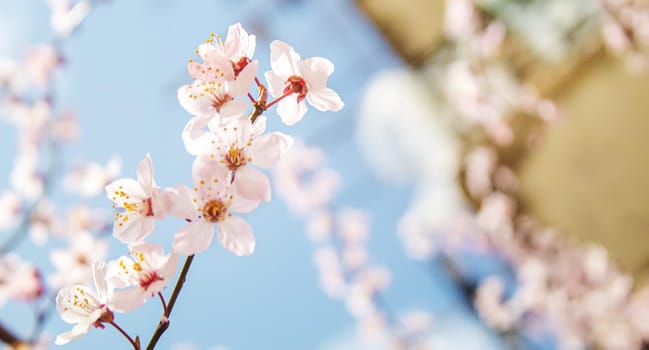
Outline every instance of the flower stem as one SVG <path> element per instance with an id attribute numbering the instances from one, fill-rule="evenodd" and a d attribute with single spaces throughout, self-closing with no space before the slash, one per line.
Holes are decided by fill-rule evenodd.
<path id="1" fill-rule="evenodd" d="M 124 330 L 117 324 L 113 321 L 109 322 L 107 322 L 111 325 L 123 335 L 131 344 L 135 350 L 140 350 L 140 345 Z"/>
<path id="2" fill-rule="evenodd" d="M 163 309 L 163 314 L 168 317 L 169 315 L 169 313 L 166 302 L 161 292 L 159 292 L 157 293 L 161 302 Z"/>
<path id="3" fill-rule="evenodd" d="M 189 255 L 186 259 L 183 266 L 175 285 L 174 289 L 167 305 L 166 306 L 166 310 L 162 316 L 155 331 L 154 332 L 145 350 L 153 350 L 162 335 L 167 329 L 169 326 L 169 317 L 172 311 L 179 294 L 185 282 L 189 269 L 194 258 L 194 255 Z"/>
<path id="4" fill-rule="evenodd" d="M 269 108 L 275 104 L 279 102 L 283 99 L 294 93 L 291 91 L 287 91 L 282 95 L 277 98 L 266 105 L 266 109 Z"/>

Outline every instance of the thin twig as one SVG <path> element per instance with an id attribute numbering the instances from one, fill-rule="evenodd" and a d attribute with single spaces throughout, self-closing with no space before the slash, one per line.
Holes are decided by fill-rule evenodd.
<path id="1" fill-rule="evenodd" d="M 140 350 L 140 346 L 139 345 L 129 334 L 113 321 L 109 322 L 107 322 L 111 325 L 117 330 L 130 342 L 134 349 L 135 350 Z"/>
<path id="2" fill-rule="evenodd" d="M 189 255 L 186 259 L 177 281 L 171 296 L 167 305 L 166 312 L 162 316 L 155 331 L 154 332 L 145 350 L 153 350 L 162 335 L 167 329 L 169 326 L 169 317 L 186 279 L 187 274 L 195 255 Z"/>

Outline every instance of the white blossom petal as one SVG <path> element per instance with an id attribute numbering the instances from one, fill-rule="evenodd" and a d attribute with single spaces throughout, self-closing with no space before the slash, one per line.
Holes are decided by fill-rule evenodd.
<path id="1" fill-rule="evenodd" d="M 259 136 L 253 139 L 253 142 L 249 149 L 248 155 L 252 158 L 251 163 L 262 168 L 269 168 L 275 166 L 280 159 L 293 143 L 293 139 L 291 136 L 278 132 L 270 133 Z"/>
<path id="2" fill-rule="evenodd" d="M 213 238 L 214 232 L 213 224 L 199 219 L 198 221 L 190 222 L 179 230 L 174 237 L 173 247 L 173 251 L 178 254 L 185 255 L 192 255 L 206 250 L 211 244 Z"/>
<path id="3" fill-rule="evenodd" d="M 254 201 L 263 201 L 268 202 L 271 198 L 271 190 L 270 181 L 267 175 L 256 169 L 246 166 L 237 169 L 234 184 L 239 194 L 246 199 Z"/>
<path id="4" fill-rule="evenodd" d="M 329 88 L 324 88 L 314 91 L 309 91 L 306 97 L 308 101 L 312 106 L 321 111 L 337 111 L 341 110 L 344 104 L 336 92 Z"/>
<path id="5" fill-rule="evenodd" d="M 327 80 L 334 70 L 334 65 L 327 59 L 319 57 L 314 57 L 306 59 L 300 63 L 300 70 L 305 81 L 307 82 L 309 90 L 318 90 L 326 87 Z"/>
<path id="6" fill-rule="evenodd" d="M 300 61 L 300 57 L 291 46 L 279 40 L 275 40 L 270 44 L 271 56 L 271 68 L 276 74 L 285 79 L 291 76 L 299 75 L 298 61 Z"/>
<path id="7" fill-rule="evenodd" d="M 232 216 L 219 224 L 218 234 L 218 238 L 223 247 L 238 256 L 246 256 L 250 255 L 254 252 L 256 241 L 254 236 L 252 233 L 252 227 L 244 220 L 236 216 Z"/>
<path id="8" fill-rule="evenodd" d="M 305 102 L 303 101 L 297 102 L 298 94 L 293 94 L 280 101 L 278 105 L 277 112 L 281 119 L 284 124 L 289 126 L 293 125 L 302 119 L 307 110 Z"/>

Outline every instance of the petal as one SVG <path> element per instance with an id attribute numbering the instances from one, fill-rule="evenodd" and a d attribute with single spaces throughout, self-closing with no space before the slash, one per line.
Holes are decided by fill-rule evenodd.
<path id="1" fill-rule="evenodd" d="M 270 44 L 271 56 L 271 67 L 273 72 L 285 79 L 291 76 L 299 75 L 298 64 L 300 60 L 300 56 L 296 53 L 292 47 L 281 41 L 275 40 Z"/>
<path id="2" fill-rule="evenodd" d="M 152 187 L 155 186 L 154 175 L 154 171 L 153 167 L 152 160 L 149 153 L 147 153 L 144 159 L 139 162 L 137 170 L 137 180 L 141 185 L 146 195 L 150 197 Z"/>
<path id="3" fill-rule="evenodd" d="M 118 217 L 113 226 L 113 236 L 123 243 L 128 244 L 136 243 L 143 240 L 153 232 L 155 228 L 155 219 L 152 217 L 146 217 L 142 216 L 136 212 L 124 213 L 122 217 Z M 127 221 L 123 219 L 127 217 Z"/>
<path id="4" fill-rule="evenodd" d="M 279 132 L 275 132 L 259 136 L 253 139 L 252 144 L 249 148 L 247 154 L 251 159 L 251 163 L 262 168 L 268 168 L 273 167 L 290 147 L 293 143 L 293 138 L 290 136 Z"/>
<path id="5" fill-rule="evenodd" d="M 252 227 L 244 220 L 236 216 L 232 216 L 219 224 L 218 234 L 218 238 L 223 247 L 238 256 L 250 256 L 254 251 L 256 242 L 253 234 L 252 233 Z"/>
<path id="6" fill-rule="evenodd" d="M 154 188 L 152 192 L 151 201 L 151 210 L 155 219 L 159 220 L 164 218 L 168 213 L 173 205 L 172 198 L 167 190 L 162 190 L 158 188 Z"/>
<path id="7" fill-rule="evenodd" d="M 254 137 L 260 135 L 264 133 L 266 129 L 267 119 L 268 118 L 262 115 L 260 115 L 253 124 L 251 130 L 251 135 Z"/>
<path id="8" fill-rule="evenodd" d="M 268 83 L 268 90 L 273 97 L 278 97 L 282 95 L 286 84 L 286 78 L 281 77 L 272 71 L 267 71 L 264 75 Z"/>
<path id="9" fill-rule="evenodd" d="M 288 126 L 292 126 L 293 125 L 302 119 L 307 110 L 306 106 L 305 101 L 297 102 L 297 94 L 293 94 L 280 101 L 278 105 L 277 112 L 281 119 L 284 124 Z"/>
<path id="10" fill-rule="evenodd" d="M 206 131 L 205 128 L 212 120 L 218 122 L 219 118 L 210 116 L 195 116 L 186 125 L 182 133 L 182 138 L 186 149 L 188 153 L 195 156 L 200 155 L 208 154 L 213 151 L 213 142 L 215 138 L 213 134 Z"/>
<path id="11" fill-rule="evenodd" d="M 256 209 L 259 205 L 260 201 L 258 200 L 251 200 L 244 198 L 241 194 L 237 194 L 233 196 L 233 197 L 228 208 L 229 211 L 240 213 L 248 213 Z"/>
<path id="12" fill-rule="evenodd" d="M 87 323 L 79 323 L 74 326 L 70 331 L 62 333 L 57 336 L 55 340 L 55 345 L 63 345 L 68 343 L 72 340 L 77 339 L 86 334 L 89 330 L 91 325 Z"/>
<path id="13" fill-rule="evenodd" d="M 319 90 L 313 91 L 309 91 L 307 94 L 307 99 L 312 106 L 321 111 L 337 111 L 341 110 L 344 104 L 336 92 L 329 88 L 324 88 Z"/>
<path id="14" fill-rule="evenodd" d="M 198 213 L 195 203 L 193 201 L 193 194 L 191 190 L 185 186 L 181 185 L 177 185 L 174 187 L 165 189 L 165 195 L 172 204 L 168 214 L 181 219 L 191 220 L 197 217 Z"/>
<path id="15" fill-rule="evenodd" d="M 109 184 L 105 187 L 105 191 L 109 199 L 116 203 L 118 207 L 123 207 L 125 202 L 130 203 L 137 202 L 148 199 L 140 183 L 132 179 L 122 178 L 124 179 L 119 179 Z"/>
<path id="16" fill-rule="evenodd" d="M 198 200 L 206 201 L 214 198 L 229 185 L 230 173 L 229 169 L 215 160 L 213 160 L 208 157 L 197 157 L 194 162 L 192 168 L 192 176 L 195 187 L 195 190 Z"/>
<path id="17" fill-rule="evenodd" d="M 245 68 L 241 71 L 235 80 L 228 85 L 228 91 L 229 95 L 233 97 L 244 96 L 249 92 L 255 78 L 257 74 L 258 65 L 258 61 L 252 61 L 247 64 Z"/>
<path id="18" fill-rule="evenodd" d="M 56 298 L 56 307 L 58 312 L 60 316 L 65 322 L 70 323 L 77 323 L 82 322 L 88 318 L 88 315 L 82 315 L 76 312 L 71 308 L 69 306 L 71 300 L 73 300 L 73 296 L 76 290 L 82 290 L 86 294 L 94 295 L 94 293 L 87 287 L 83 285 L 73 285 L 62 288 L 58 292 Z"/>
<path id="19" fill-rule="evenodd" d="M 201 81 L 197 81 L 190 85 L 184 85 L 178 89 L 177 96 L 179 102 L 184 109 L 189 113 L 193 115 L 213 115 L 215 112 L 212 106 L 212 98 L 210 95 L 203 92 L 204 87 L 200 85 L 205 83 Z"/>
<path id="20" fill-rule="evenodd" d="M 317 57 L 313 57 L 304 60 L 300 65 L 301 74 L 306 82 L 309 90 L 318 90 L 326 87 L 327 80 L 334 70 L 334 66 L 328 59 Z"/>
<path id="21" fill-rule="evenodd" d="M 172 280 L 177 270 L 179 261 L 179 256 L 173 252 L 169 254 L 169 255 L 165 264 L 160 270 L 160 274 L 163 279 L 168 282 Z"/>
<path id="22" fill-rule="evenodd" d="M 132 270 L 133 262 L 128 256 L 122 256 L 115 260 L 110 261 L 107 265 L 107 269 L 106 273 L 107 283 L 108 284 L 115 288 L 124 288 L 132 286 L 138 284 L 137 275 L 127 273 L 127 271 Z"/>
<path id="23" fill-rule="evenodd" d="M 243 28 L 240 23 L 236 23 L 228 28 L 228 33 L 224 45 L 224 49 L 227 56 L 231 59 L 238 59 L 242 57 L 252 57 L 254 53 L 256 43 L 254 35 L 249 35 Z"/>
<path id="24" fill-rule="evenodd" d="M 234 184 L 236 187 L 238 193 L 244 198 L 253 201 L 263 201 L 267 202 L 270 201 L 271 195 L 271 190 L 270 181 L 267 175 L 255 169 L 245 166 L 236 170 Z M 240 211 L 231 206 L 229 209 L 233 211 Z"/>
<path id="25" fill-rule="evenodd" d="M 96 261 L 92 263 L 92 273 L 94 285 L 97 292 L 97 296 L 100 301 L 104 302 L 107 300 L 107 296 L 112 293 L 107 283 L 107 266 L 105 262 L 101 261 Z"/>
<path id="26" fill-rule="evenodd" d="M 246 118 L 245 113 L 247 106 L 248 106 L 246 102 L 239 100 L 233 100 L 224 104 L 221 108 L 219 113 L 220 117 L 220 121 L 219 126 L 230 122 L 233 120 L 240 118 Z M 211 122 L 210 125 L 214 125 L 214 122 Z"/>
<path id="27" fill-rule="evenodd" d="M 192 255 L 206 250 L 211 244 L 214 233 L 214 228 L 212 223 L 207 222 L 204 220 L 198 220 L 189 223 L 179 230 L 175 235 L 173 243 L 173 251 L 178 254 L 187 255 Z"/>
<path id="28" fill-rule="evenodd" d="M 116 291 L 113 296 L 109 302 L 109 307 L 113 310 L 121 313 L 125 313 L 130 312 L 144 305 L 145 301 L 150 297 L 150 293 L 146 292 L 138 286 L 139 287 L 129 288 L 130 289 Z"/>

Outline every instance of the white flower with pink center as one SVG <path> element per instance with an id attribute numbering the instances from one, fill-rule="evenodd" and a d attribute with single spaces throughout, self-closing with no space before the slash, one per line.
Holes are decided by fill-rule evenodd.
<path id="1" fill-rule="evenodd" d="M 116 261 L 112 262 L 109 266 L 107 275 L 111 280 L 116 288 L 128 288 L 124 290 L 115 290 L 116 299 L 120 300 L 120 305 L 123 310 L 128 311 L 132 310 L 142 305 L 147 299 L 163 290 L 174 276 L 178 265 L 178 256 L 172 253 L 165 255 L 163 247 L 159 245 L 148 243 L 140 243 L 129 247 L 132 259 L 126 256 L 122 256 Z"/>
<path id="2" fill-rule="evenodd" d="M 234 99 L 247 94 L 256 76 L 258 63 L 251 60 L 255 47 L 255 37 L 248 34 L 239 24 L 230 27 L 225 43 L 213 38 L 202 44 L 196 52 L 203 59 L 204 63 L 198 63 L 191 60 L 188 64 L 188 72 L 196 81 L 192 84 L 183 86 L 178 91 L 178 98 L 181 105 L 192 115 L 213 116 L 216 112 L 222 121 L 226 122 L 244 112 L 247 105 L 244 101 Z"/>
<path id="3" fill-rule="evenodd" d="M 199 156 L 205 156 L 217 161 L 229 170 L 237 190 L 242 196 L 250 200 L 269 201 L 271 196 L 271 190 L 270 181 L 267 175 L 248 165 L 252 165 L 264 168 L 271 168 L 276 164 L 293 143 L 293 138 L 280 132 L 268 133 L 264 134 L 266 126 L 266 117 L 259 117 L 253 125 L 247 118 L 242 116 L 222 126 L 215 123 L 208 123 L 211 133 L 203 129 L 203 125 L 196 124 L 183 132 L 183 138 L 190 153 Z"/>
<path id="4" fill-rule="evenodd" d="M 80 232 L 70 238 L 70 247 L 66 249 L 58 249 L 50 251 L 50 259 L 56 270 L 49 278 L 49 283 L 55 288 L 60 288 L 74 284 L 85 283 L 89 282 L 91 278 L 90 273 L 91 264 L 96 261 L 103 261 L 107 255 L 109 246 L 106 240 L 96 238 L 88 233 Z"/>
<path id="5" fill-rule="evenodd" d="M 18 256 L 12 253 L 0 256 L 0 307 L 4 305 L 8 300 L 15 300 L 30 301 L 34 300 L 42 295 L 44 290 L 40 272 L 32 263 L 23 260 Z"/>
<path id="6" fill-rule="evenodd" d="M 302 119 L 307 109 L 305 99 L 314 107 L 321 111 L 339 111 L 344 105 L 337 93 L 326 86 L 329 75 L 333 73 L 334 67 L 330 61 L 324 58 L 315 57 L 302 60 L 292 47 L 283 42 L 276 40 L 270 44 L 271 54 L 271 66 L 272 70 L 265 73 L 271 95 L 281 99 L 278 106 L 277 111 L 283 123 L 287 125 L 293 125 Z"/>
<path id="7" fill-rule="evenodd" d="M 197 157 L 192 168 L 194 186 L 193 192 L 184 186 L 177 186 L 178 195 L 174 202 L 173 215 L 185 218 L 189 223 L 179 230 L 174 237 L 173 248 L 174 252 L 185 255 L 191 255 L 206 250 L 211 244 L 214 233 L 214 224 L 218 225 L 218 240 L 226 249 L 239 256 L 252 254 L 255 246 L 255 238 L 252 233 L 252 227 L 244 220 L 231 213 L 249 213 L 258 206 L 259 202 L 245 199 L 236 191 L 237 185 L 230 185 L 229 178 L 229 169 L 218 162 L 205 157 Z"/>
<path id="8" fill-rule="evenodd" d="M 148 153 L 144 160 L 140 161 L 137 171 L 137 181 L 132 179 L 119 179 L 106 186 L 105 190 L 107 195 L 115 204 L 115 208 L 124 210 L 116 212 L 113 233 L 114 237 L 125 243 L 133 243 L 141 241 L 153 232 L 155 225 L 155 219 L 161 219 L 166 216 L 168 205 L 165 193 L 155 185 L 153 163 Z"/>
<path id="9" fill-rule="evenodd" d="M 114 318 L 113 311 L 122 311 L 113 306 L 113 295 L 112 287 L 106 283 L 106 267 L 104 263 L 93 263 L 92 268 L 95 291 L 84 285 L 75 285 L 61 289 L 58 293 L 56 299 L 56 305 L 58 313 L 65 322 L 76 325 L 71 330 L 58 335 L 54 344 L 62 345 L 79 338 L 87 333 L 91 327 L 100 328 L 104 328 L 103 323 L 112 323 Z"/>

